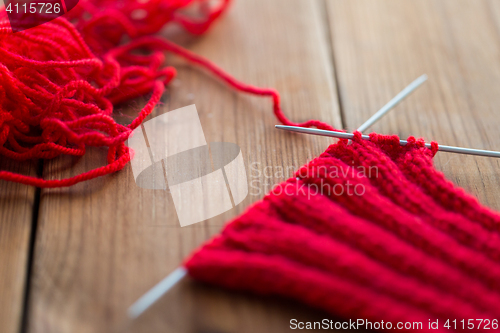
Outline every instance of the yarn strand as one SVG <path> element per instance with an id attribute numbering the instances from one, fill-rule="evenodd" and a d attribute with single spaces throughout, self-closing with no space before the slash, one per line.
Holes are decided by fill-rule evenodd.
<path id="1" fill-rule="evenodd" d="M 190 0 L 177 1 L 151 0 L 143 4 L 129 0 L 122 6 L 113 1 L 83 0 L 65 16 L 31 29 L 15 33 L 11 31 L 4 9 L 0 15 L 0 155 L 19 161 L 34 159 L 50 159 L 61 155 L 84 156 L 87 147 L 108 147 L 108 164 L 67 179 L 44 179 L 0 170 L 0 179 L 45 188 L 69 186 L 121 170 L 131 160 L 131 153 L 125 143 L 132 131 L 141 124 L 159 102 L 165 88 L 177 74 L 174 67 L 164 66 L 165 52 L 173 53 L 194 65 L 205 69 L 237 91 L 264 97 L 272 97 L 274 115 L 282 124 L 334 130 L 330 125 L 315 120 L 299 123 L 290 122 L 281 109 L 279 93 L 273 89 L 256 87 L 239 81 L 211 62 L 163 38 L 153 35 L 166 24 L 177 23 L 193 34 L 203 34 L 229 6 L 230 0 L 222 0 L 215 8 L 211 8 L 205 0 L 194 1 Z M 119 125 L 112 117 L 114 106 L 140 96 L 151 94 L 147 103 L 128 126 Z M 204 19 L 193 19 L 178 10 L 197 3 Z M 144 18 L 133 19 L 139 9 L 146 13 Z M 129 42 L 121 44 L 123 37 L 129 37 Z M 91 14 L 89 19 L 84 19 L 86 14 Z"/>

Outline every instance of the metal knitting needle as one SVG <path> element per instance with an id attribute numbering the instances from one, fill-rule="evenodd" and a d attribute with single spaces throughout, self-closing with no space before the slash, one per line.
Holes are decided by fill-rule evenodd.
<path id="1" fill-rule="evenodd" d="M 398 94 L 379 110 L 371 117 L 357 129 L 360 133 L 364 131 L 371 126 L 386 114 L 390 110 L 398 104 L 412 92 L 427 80 L 427 75 L 425 74 L 415 80 L 411 83 Z"/>
<path id="2" fill-rule="evenodd" d="M 128 316 L 133 319 L 138 317 L 165 294 L 175 285 L 187 275 L 187 270 L 183 267 L 179 267 L 161 281 L 137 300 L 128 310 Z M 428 79 L 425 74 L 415 80 L 378 111 L 362 125 L 358 129 L 358 131 L 363 131 L 372 125 L 390 110 L 402 101 L 406 97 L 424 82 Z"/>
<path id="3" fill-rule="evenodd" d="M 133 304 L 129 307 L 128 312 L 128 316 L 132 319 L 137 318 L 153 304 L 157 301 L 175 285 L 187 275 L 187 269 L 181 266 L 176 269 L 165 278 L 147 292 L 142 296 Z"/>
<path id="4" fill-rule="evenodd" d="M 293 126 L 275 125 L 276 128 L 300 133 L 317 135 L 322 136 L 332 137 L 344 139 L 352 139 L 354 136 L 354 134 L 323 130 L 306 128 Z M 450 146 L 442 145 L 438 145 L 438 151 L 481 156 L 500 158 L 500 152 L 496 151 L 483 150 Z M 401 146 L 407 145 L 407 140 L 399 140 Z M 362 140 L 370 140 L 370 137 L 367 135 L 362 135 Z M 426 148 L 431 148 L 431 144 L 425 143 Z"/>

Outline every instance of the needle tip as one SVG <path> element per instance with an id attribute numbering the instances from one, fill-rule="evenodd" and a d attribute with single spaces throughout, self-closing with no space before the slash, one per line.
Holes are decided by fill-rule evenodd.
<path id="1" fill-rule="evenodd" d="M 128 309 L 127 313 L 130 319 L 135 319 L 138 317 L 166 293 L 177 283 L 184 278 L 187 274 L 187 269 L 183 267 L 180 267 L 175 270 L 146 293 L 140 298 Z"/>

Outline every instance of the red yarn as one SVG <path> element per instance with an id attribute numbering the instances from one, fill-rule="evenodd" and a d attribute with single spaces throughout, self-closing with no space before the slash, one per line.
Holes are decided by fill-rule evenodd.
<path id="1" fill-rule="evenodd" d="M 358 133 L 350 146 L 343 139 L 297 172 L 298 176 L 276 187 L 274 191 L 226 227 L 222 234 L 197 251 L 185 264 L 193 278 L 230 288 L 291 297 L 345 318 L 393 321 L 423 321 L 425 330 L 428 319 L 447 319 L 498 318 L 500 314 L 500 216 L 479 204 L 475 199 L 455 187 L 433 168 L 432 157 L 436 152 L 436 143 L 430 151 L 421 142 L 410 137 L 408 146 L 400 147 L 397 138 L 372 134 L 371 142 L 362 141 Z M 146 1 L 83 0 L 63 18 L 59 18 L 38 27 L 13 34 L 4 11 L 0 12 L 0 155 L 19 161 L 41 158 L 53 158 L 62 154 L 82 156 L 88 146 L 108 147 L 108 165 L 62 180 L 46 180 L 0 170 L 0 179 L 43 187 L 68 186 L 122 169 L 130 161 L 130 153 L 124 143 L 133 129 L 140 125 L 159 101 L 165 87 L 176 75 L 175 69 L 164 65 L 164 52 L 171 52 L 194 64 L 205 68 L 239 91 L 273 98 L 275 116 L 284 124 L 333 130 L 331 126 L 314 120 L 298 124 L 289 121 L 281 111 L 279 96 L 275 90 L 258 88 L 238 81 L 210 62 L 162 38 L 152 36 L 167 24 L 178 23 L 191 33 L 202 35 L 227 8 L 230 0 L 222 0 L 217 8 L 210 7 L 207 0 L 152 0 Z M 118 125 L 112 117 L 114 105 L 145 94 L 151 94 L 149 100 L 129 126 Z M 363 195 L 334 194 L 331 190 L 347 184 L 363 186 Z M 199 6 L 202 19 L 196 20 L 180 12 L 195 1 Z M 377 177 L 357 174 L 356 167 L 377 167 Z M 337 177 L 330 175 L 333 170 L 341 170 Z"/>
<path id="2" fill-rule="evenodd" d="M 449 182 L 432 166 L 432 158 L 438 149 L 436 144 L 431 150 L 424 147 L 424 141 L 410 137 L 407 146 L 400 146 L 397 136 L 371 135 L 371 141 L 363 141 L 358 131 L 350 145 L 345 139 L 332 145 L 320 156 L 298 170 L 295 177 L 279 185 L 261 201 L 226 226 L 222 233 L 195 252 L 184 264 L 189 273 L 195 279 L 232 289 L 248 291 L 265 295 L 278 295 L 295 299 L 343 318 L 391 322 L 421 321 L 425 332 L 429 319 L 440 319 L 440 330 L 447 319 L 498 319 L 500 315 L 500 229 L 500 216 L 479 204 L 477 200 Z M 347 183 L 364 189 L 350 194 L 346 191 Z"/>
<path id="3" fill-rule="evenodd" d="M 132 130 L 140 125 L 158 103 L 166 85 L 176 76 L 174 67 L 164 67 L 164 51 L 179 55 L 191 63 L 205 68 L 239 91 L 273 98 L 275 114 L 280 121 L 286 124 L 317 127 L 328 129 L 333 128 L 316 120 L 297 124 L 290 122 L 282 113 L 278 93 L 274 90 L 254 87 L 238 81 L 210 62 L 163 38 L 151 36 L 167 24 L 180 23 L 188 32 L 201 35 L 223 13 L 229 4 L 230 0 L 221 0 L 218 7 L 211 8 L 206 0 L 154 0 L 146 1 L 83 0 L 65 16 L 71 21 L 61 18 L 28 30 L 12 33 L 4 9 L 0 14 L 0 155 L 19 161 L 31 159 L 47 159 L 62 155 L 83 156 L 87 146 L 108 147 L 108 165 L 63 180 L 47 180 L 0 170 L 0 179 L 42 187 L 63 187 L 121 170 L 130 160 L 129 148 L 124 145 Z M 135 119 L 127 126 L 120 125 L 112 118 L 114 105 L 148 93 L 152 96 Z M 180 9 L 197 2 L 203 19 L 195 20 L 181 13 Z"/>

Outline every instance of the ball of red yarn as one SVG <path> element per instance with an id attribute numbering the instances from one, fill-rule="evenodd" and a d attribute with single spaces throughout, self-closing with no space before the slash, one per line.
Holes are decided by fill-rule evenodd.
<path id="1" fill-rule="evenodd" d="M 164 51 L 170 48 L 183 50 L 163 39 L 139 39 L 143 36 L 155 33 L 167 24 L 178 23 L 191 33 L 200 34 L 206 31 L 211 24 L 228 6 L 230 0 L 223 0 L 214 8 L 209 6 L 207 1 L 179 0 L 119 1 L 107 0 L 101 1 L 83 0 L 63 18 L 59 18 L 34 28 L 13 34 L 4 9 L 0 13 L 0 155 L 19 161 L 52 158 L 62 154 L 82 156 L 87 146 L 108 146 L 108 165 L 68 179 L 60 180 L 45 180 L 0 170 L 0 179 L 9 180 L 42 187 L 54 187 L 67 186 L 119 170 L 130 160 L 128 149 L 124 143 L 132 130 L 138 126 L 158 102 L 164 88 L 175 75 L 175 68 L 164 66 Z M 119 125 L 112 117 L 113 105 L 148 93 L 152 96 L 133 122 L 127 126 Z M 194 20 L 178 11 L 196 2 L 200 10 L 201 18 Z M 139 49 L 147 52 L 133 53 Z"/>

